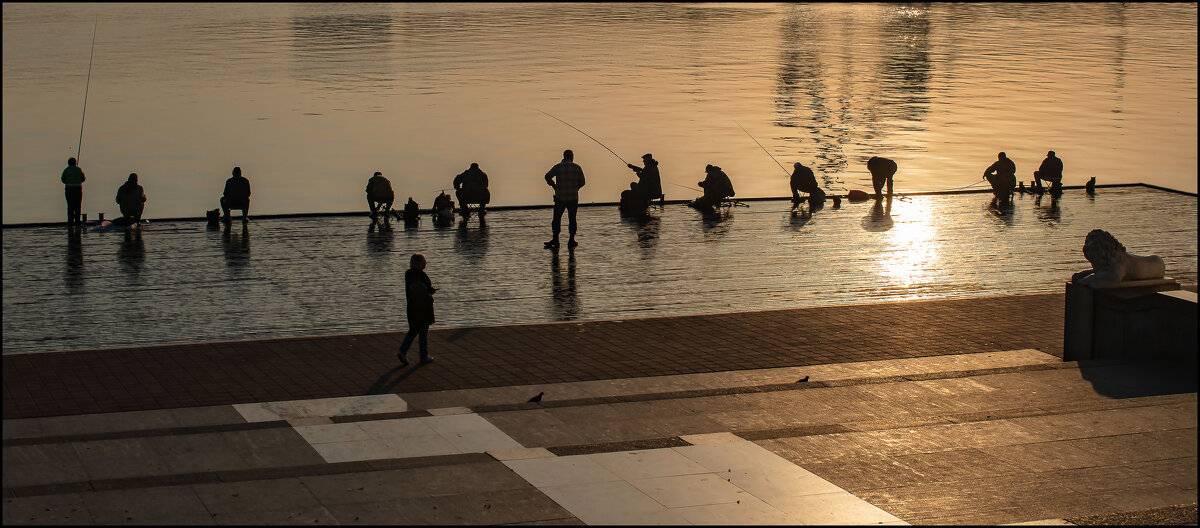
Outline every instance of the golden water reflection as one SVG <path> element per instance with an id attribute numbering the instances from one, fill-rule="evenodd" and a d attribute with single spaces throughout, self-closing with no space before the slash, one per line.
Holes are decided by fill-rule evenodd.
<path id="1" fill-rule="evenodd" d="M 878 269 L 885 282 L 892 285 L 907 287 L 932 281 L 935 273 L 942 268 L 943 254 L 946 250 L 939 236 L 938 222 L 940 218 L 933 210 L 930 200 L 925 197 L 915 197 L 904 202 L 904 207 L 891 209 L 892 226 L 886 233 L 887 246 L 885 250 L 886 256 L 880 260 Z"/>

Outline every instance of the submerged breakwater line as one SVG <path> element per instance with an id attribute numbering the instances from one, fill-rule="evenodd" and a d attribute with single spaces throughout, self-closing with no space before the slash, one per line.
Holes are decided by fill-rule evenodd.
<path id="1" fill-rule="evenodd" d="M 648 219 L 623 219 L 615 206 L 579 208 L 579 248 L 550 251 L 541 247 L 550 234 L 550 211 L 543 208 L 498 208 L 449 227 L 435 227 L 427 215 L 412 230 L 393 220 L 393 230 L 373 228 L 363 212 L 336 216 L 253 217 L 244 230 L 235 217 L 231 230 L 208 229 L 203 220 L 155 220 L 136 233 L 85 231 L 81 233 L 54 226 L 5 229 L 3 240 L 3 353 L 8 354 L 63 350 L 406 330 L 403 279 L 411 253 L 425 253 L 436 293 L 437 328 L 458 328 L 529 323 L 619 319 L 885 302 L 1059 292 L 1073 273 L 1090 267 L 1080 251 L 1088 230 L 1107 229 L 1134 254 L 1159 254 L 1167 264 L 1167 275 L 1185 284 L 1197 283 L 1197 201 L 1195 196 L 1133 186 L 1101 188 L 1093 198 L 1073 188 L 1058 200 L 1018 194 L 1011 213 L 989 208 L 990 194 L 974 192 L 909 196 L 909 200 L 851 202 L 809 213 L 805 207 L 793 212 L 790 200 L 764 199 L 710 219 L 677 202 L 653 209 Z"/>
<path id="2" fill-rule="evenodd" d="M 368 216 L 369 212 L 365 210 L 359 211 L 337 212 L 312 212 L 253 215 L 252 219 L 279 219 L 335 217 L 359 217 Z M 969 194 L 992 194 L 991 189 L 974 189 L 973 188 L 935 191 L 899 192 L 892 194 L 898 200 L 906 197 Z M 1096 184 L 1097 189 L 1113 189 L 1135 187 L 1143 187 L 1188 196 L 1196 197 L 1198 194 L 1144 183 L 1125 183 L 1121 184 Z M 541 204 L 498 206 L 488 206 L 487 211 L 511 211 L 553 209 L 553 203 Z M 2 225 L 4 229 L 17 228 L 66 226 L 66 222 L 35 222 L 33 223 L 15 223 Z M 153 222 L 206 222 L 206 217 L 173 217 L 167 218 L 152 219 Z M 791 197 L 776 197 L 736 198 L 740 202 L 756 202 L 790 200 Z M 579 207 L 616 207 L 619 202 L 581 202 Z M 829 193 L 827 197 L 827 208 L 835 196 L 843 200 L 850 200 L 847 194 Z M 687 204 L 690 199 L 664 200 L 666 205 Z M 1064 191 L 1081 190 L 1084 186 L 1063 186 Z M 432 213 L 432 208 L 422 208 L 421 215 L 428 215 Z M 1044 199 L 1049 201 L 1050 195 L 1046 194 Z M 1026 196 L 1035 196 L 1027 192 Z M 235 208 L 234 214 L 240 214 Z"/>

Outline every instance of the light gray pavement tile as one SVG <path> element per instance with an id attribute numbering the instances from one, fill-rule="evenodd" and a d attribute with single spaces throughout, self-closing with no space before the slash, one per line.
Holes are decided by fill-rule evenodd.
<path id="1" fill-rule="evenodd" d="M 495 426 L 479 415 L 473 414 L 461 414 L 437 416 L 420 417 L 416 419 L 421 421 L 431 429 L 438 433 L 460 433 L 469 432 L 492 431 L 496 430 Z"/>
<path id="2" fill-rule="evenodd" d="M 319 501 L 298 478 L 198 484 L 191 486 L 194 492 L 210 513 L 217 514 L 239 513 L 276 510 L 303 511 L 320 505 Z"/>
<path id="3" fill-rule="evenodd" d="M 533 409 L 517 411 L 491 412 L 482 414 L 486 419 L 519 443 L 526 446 L 549 446 L 576 445 L 585 443 L 585 439 L 572 429 L 545 409 Z"/>
<path id="4" fill-rule="evenodd" d="M 670 449 L 650 449 L 648 450 L 626 451 L 582 455 L 621 478 L 625 480 L 643 479 L 647 478 L 699 474 L 711 471 L 675 451 Z"/>
<path id="5" fill-rule="evenodd" d="M 1027 470 L 973 448 L 956 450 L 892 456 L 895 461 L 910 469 L 928 482 L 936 482 L 989 477 L 999 475 L 1027 472 Z"/>
<path id="6" fill-rule="evenodd" d="M 747 441 L 719 444 L 697 445 L 670 448 L 715 473 L 723 473 L 739 469 L 754 470 L 763 469 L 772 470 L 781 468 L 785 470 L 795 468 L 794 464 L 751 442 Z"/>
<path id="7" fill-rule="evenodd" d="M 163 463 L 168 474 L 177 474 L 245 469 L 246 465 L 245 461 L 228 438 L 218 433 L 193 434 L 160 436 L 144 438 L 145 443 L 152 449 Z"/>
<path id="8" fill-rule="evenodd" d="M 585 455 L 505 461 L 505 465 L 528 482 L 540 489 L 552 486 L 614 481 L 622 480 L 619 476 L 601 466 Z"/>
<path id="9" fill-rule="evenodd" d="M 2 438 L 5 440 L 15 439 L 34 438 L 45 436 L 41 424 L 43 418 L 26 418 L 22 419 L 5 419 L 2 423 Z"/>
<path id="10" fill-rule="evenodd" d="M 647 418 L 633 420 L 631 419 L 599 420 L 594 422 L 569 424 L 584 440 L 584 443 L 605 443 L 647 439 L 674 436 L 674 432 L 661 421 Z"/>
<path id="11" fill-rule="evenodd" d="M 312 445 L 313 449 L 323 458 L 325 462 L 332 463 L 396 458 L 399 450 L 394 448 L 383 440 L 375 439 L 321 443 Z M 436 453 L 437 454 L 451 454 L 454 452 Z M 400 456 L 413 456 L 404 453 Z"/>
<path id="12" fill-rule="evenodd" d="M 469 407 L 475 405 L 497 403 L 497 401 L 474 401 L 465 390 L 445 390 L 443 391 L 436 391 L 413 393 L 406 393 L 398 395 L 408 404 L 410 409 L 424 409 L 454 407 L 460 406 Z"/>
<path id="13" fill-rule="evenodd" d="M 245 423 L 245 419 L 230 405 L 211 406 L 172 409 L 168 411 L 180 426 L 189 427 Z"/>
<path id="14" fill-rule="evenodd" d="M 320 505 L 290 509 L 257 510 L 242 512 L 214 513 L 212 517 L 214 522 L 219 525 L 239 526 L 254 525 L 336 525 L 337 521 L 325 507 Z"/>
<path id="15" fill-rule="evenodd" d="M 492 450 L 505 450 L 522 448 L 523 446 L 498 429 L 492 428 L 491 430 L 456 432 L 443 432 L 439 434 L 449 442 L 459 453 L 480 453 Z"/>
<path id="16" fill-rule="evenodd" d="M 654 525 L 659 524 L 690 524 L 684 518 L 673 512 L 626 481 L 620 480 L 599 482 L 587 482 L 539 487 L 541 491 L 577 518 L 590 525 L 634 524 Z"/>
<path id="17" fill-rule="evenodd" d="M 681 439 L 693 445 L 721 444 L 725 443 L 746 441 L 744 439 L 729 432 L 715 432 L 711 433 L 690 435 L 681 435 Z"/>
<path id="18" fill-rule="evenodd" d="M 405 458 L 448 455 L 463 453 L 458 448 L 447 441 L 442 435 L 436 433 L 428 435 L 399 437 L 378 439 L 374 441 L 383 443 L 387 448 L 386 454 L 388 458 Z"/>
<path id="19" fill-rule="evenodd" d="M 777 500 L 789 497 L 845 492 L 844 489 L 814 473 L 801 467 L 792 465 L 773 468 L 734 469 L 723 473 L 715 473 L 719 477 L 723 477 L 728 481 L 767 503 L 775 504 Z"/>
<path id="20" fill-rule="evenodd" d="M 1197 487 L 1197 457 L 1193 456 L 1176 459 L 1161 460 L 1133 463 L 1127 466 L 1161 481 L 1168 483 L 1183 489 L 1189 489 L 1195 491 Z"/>
<path id="21" fill-rule="evenodd" d="M 311 444 L 367 440 L 372 437 L 360 427 L 358 423 L 344 423 L 334 424 L 321 424 L 297 426 L 293 427 L 299 435 Z"/>
<path id="22" fill-rule="evenodd" d="M 349 525 L 415 525 L 454 524 L 454 513 L 440 509 L 437 502 L 427 497 L 409 498 L 392 498 L 382 501 L 345 504 L 326 505 L 327 510 L 336 520 L 338 524 Z"/>
<path id="23" fill-rule="evenodd" d="M 213 524 L 213 518 L 190 486 L 171 486 L 167 487 L 146 488 L 84 493 L 84 501 L 94 524 L 141 524 L 150 525 Z"/>
<path id="24" fill-rule="evenodd" d="M 366 436 L 340 439 L 338 441 L 373 439 L 395 439 L 412 437 L 437 435 L 428 422 L 419 418 L 402 418 L 400 419 L 374 420 L 359 422 L 352 424 L 338 424 L 342 425 L 355 425 Z"/>
<path id="25" fill-rule="evenodd" d="M 131 431 L 169 428 L 179 426 L 178 422 L 169 410 L 150 410 L 146 411 L 136 411 L 53 417 L 42 418 L 42 428 L 44 436 L 58 436 L 103 433 L 118 431 Z"/>
<path id="26" fill-rule="evenodd" d="M 119 439 L 69 443 L 74 449 L 90 480 L 153 476 L 172 474 L 164 457 L 157 452 L 153 444 L 146 438 L 125 438 Z"/>
<path id="27" fill-rule="evenodd" d="M 845 491 L 812 495 L 782 497 L 768 502 L 777 509 L 790 514 L 805 525 L 868 525 L 890 523 L 897 524 L 904 523 L 901 519 Z"/>
<path id="28" fill-rule="evenodd" d="M 88 480 L 88 474 L 72 444 L 41 444 L 3 447 L 3 486 L 7 488 L 25 486 L 84 481 Z"/>
<path id="29" fill-rule="evenodd" d="M 570 517 L 571 514 L 550 498 L 537 489 L 530 487 L 525 489 L 501 490 L 437 496 L 431 500 L 439 510 L 449 515 L 438 523 L 446 524 L 494 525 L 533 520 L 546 520 Z"/>
<path id="30" fill-rule="evenodd" d="M 671 509 L 671 511 L 683 518 L 689 523 L 699 525 L 798 525 L 803 523 L 800 519 L 788 513 L 777 509 L 754 497 L 747 497 L 739 502 L 703 505 Z"/>
<path id="31" fill-rule="evenodd" d="M 289 427 L 265 429 L 223 432 L 219 434 L 227 439 L 232 447 L 247 463 L 247 468 L 255 468 L 312 465 L 326 462 L 295 430 Z"/>
<path id="32" fill-rule="evenodd" d="M 57 494 L 27 497 L 7 498 L 3 499 L 3 525 L 40 524 L 79 525 L 90 523 L 91 518 L 84 504 L 82 493 Z"/>
<path id="33" fill-rule="evenodd" d="M 1112 465 L 1112 462 L 1101 458 L 1093 454 L 1073 446 L 1064 441 L 1057 441 L 1031 444 L 989 447 L 981 448 L 983 452 L 998 459 L 1037 473 L 1062 471 L 1062 470 Z"/>

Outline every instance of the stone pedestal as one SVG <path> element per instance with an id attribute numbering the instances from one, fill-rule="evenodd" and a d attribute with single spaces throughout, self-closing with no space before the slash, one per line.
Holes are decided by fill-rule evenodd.
<path id="1" fill-rule="evenodd" d="M 1195 293 L 1180 290 L 1180 284 L 1170 279 L 1125 282 L 1112 287 L 1097 287 L 1066 283 L 1066 310 L 1064 340 L 1064 361 L 1117 358 L 1154 358 L 1175 360 L 1194 368 L 1197 362 L 1197 297 Z"/>

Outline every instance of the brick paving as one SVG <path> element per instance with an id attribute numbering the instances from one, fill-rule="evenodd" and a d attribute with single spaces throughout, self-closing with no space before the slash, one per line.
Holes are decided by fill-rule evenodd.
<path id="1" fill-rule="evenodd" d="M 3 357 L 3 419 L 8 419 L 388 393 L 399 393 L 686 374 L 1033 348 L 1062 357 L 1064 295 L 1054 293 L 1000 297 L 923 301 L 626 320 L 430 330 L 430 350 L 437 360 L 429 365 L 399 367 L 394 354 L 404 333 L 398 332 L 9 355 Z"/>

